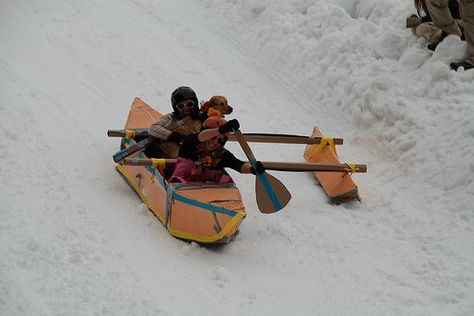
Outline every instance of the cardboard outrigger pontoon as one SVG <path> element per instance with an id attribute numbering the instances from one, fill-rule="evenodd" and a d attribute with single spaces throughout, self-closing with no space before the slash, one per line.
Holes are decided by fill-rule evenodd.
<path id="1" fill-rule="evenodd" d="M 357 185 L 356 185 L 351 176 L 350 168 L 349 171 L 337 172 L 330 172 L 320 171 L 312 172 L 332 202 L 338 204 L 347 201 L 356 199 L 360 201 L 360 198 Z M 340 164 L 336 149 L 336 147 L 333 139 L 324 137 L 318 127 L 314 127 L 311 137 L 321 137 L 322 141 L 318 144 L 307 145 L 305 149 L 304 156 L 305 160 L 310 163 L 317 163 Z"/>

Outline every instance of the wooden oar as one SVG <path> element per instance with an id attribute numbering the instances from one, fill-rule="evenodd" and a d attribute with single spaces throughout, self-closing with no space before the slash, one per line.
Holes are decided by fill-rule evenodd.
<path id="1" fill-rule="evenodd" d="M 362 173 L 367 172 L 367 165 L 361 164 L 348 164 L 350 163 L 337 164 L 304 163 L 273 162 L 262 161 L 263 166 L 268 170 L 291 172 L 313 172 L 317 171 L 332 172 L 339 172 Z M 154 158 L 150 159 L 140 158 L 125 158 L 123 162 L 125 165 L 146 166 L 161 166 L 171 167 L 175 165 L 177 159 L 170 159 Z"/>
<path id="2" fill-rule="evenodd" d="M 283 134 L 261 133 L 245 133 L 244 136 L 247 142 L 277 143 L 302 144 L 320 144 L 323 138 L 321 137 L 311 137 L 300 135 Z M 110 137 L 126 137 L 130 138 L 138 136 L 148 136 L 148 129 L 144 128 L 144 129 L 115 130 L 108 130 L 107 135 Z M 343 138 L 332 138 L 334 144 L 339 145 L 343 144 Z M 229 141 L 237 141 L 237 138 L 232 133 L 229 137 Z"/>
<path id="3" fill-rule="evenodd" d="M 123 137 L 132 138 L 138 136 L 148 136 L 148 128 L 143 128 L 141 129 L 136 129 L 116 130 L 112 130 L 112 129 L 107 131 L 107 135 L 110 137 Z"/>
<path id="4" fill-rule="evenodd" d="M 291 198 L 291 194 L 283 184 L 277 179 L 264 171 L 263 173 L 257 173 L 256 178 L 256 184 L 255 188 L 256 194 L 257 206 L 262 213 L 273 213 L 279 211 L 287 205 Z M 252 166 L 255 168 L 257 162 L 249 146 L 239 129 L 233 132 Z"/>
<path id="5" fill-rule="evenodd" d="M 311 172 L 318 171 L 339 172 L 362 173 L 367 172 L 367 165 L 361 164 L 352 164 L 348 163 L 336 164 L 307 163 L 296 163 L 276 162 L 272 162 L 264 161 L 262 163 L 266 170 L 286 171 L 291 172 Z"/>
<path id="6" fill-rule="evenodd" d="M 244 133 L 243 135 L 246 141 L 249 142 L 275 143 L 301 144 L 320 144 L 323 138 L 321 137 L 311 137 L 300 135 L 282 134 L 260 133 Z M 334 144 L 340 145 L 344 143 L 342 138 L 333 138 Z M 237 141 L 237 137 L 231 134 L 229 137 L 229 141 Z"/>
<path id="7" fill-rule="evenodd" d="M 124 166 L 125 165 L 140 166 L 160 166 L 173 167 L 176 163 L 176 159 L 154 158 L 125 158 L 123 161 Z"/>

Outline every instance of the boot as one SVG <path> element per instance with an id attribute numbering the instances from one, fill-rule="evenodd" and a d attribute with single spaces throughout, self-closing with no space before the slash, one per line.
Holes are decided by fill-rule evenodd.
<path id="1" fill-rule="evenodd" d="M 466 62 L 456 63 L 454 63 L 454 62 L 450 64 L 450 68 L 456 71 L 458 71 L 459 68 L 462 67 L 466 70 L 468 70 L 474 68 L 474 65 L 471 64 Z"/>

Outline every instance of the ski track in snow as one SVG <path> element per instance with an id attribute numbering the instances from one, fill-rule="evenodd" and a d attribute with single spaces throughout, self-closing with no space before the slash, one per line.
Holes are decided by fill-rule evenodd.
<path id="1" fill-rule="evenodd" d="M 0 159 L 0 192 L 0 315 L 183 315 L 188 314 L 275 315 L 470 315 L 474 309 L 474 185 L 471 175 L 474 170 L 473 71 L 454 73 L 447 68 L 449 61 L 462 58 L 463 43 L 449 36 L 432 55 L 423 40 L 416 40 L 403 26 L 405 17 L 413 11 L 410 0 L 400 4 L 387 0 L 293 0 L 109 1 L 27 1 L 0 1 Z M 169 110 L 169 93 L 179 85 L 192 85 L 201 100 L 220 93 L 229 97 L 244 132 L 268 132 L 308 134 L 315 124 L 326 134 L 345 138 L 338 151 L 343 161 L 369 164 L 369 173 L 355 176 L 363 201 L 332 206 L 310 175 L 272 172 L 291 190 L 293 198 L 286 210 L 270 216 L 257 212 L 253 177 L 233 173 L 249 212 L 236 239 L 226 247 L 208 248 L 174 239 L 117 174 L 110 156 L 118 149 L 118 140 L 105 137 L 107 128 L 121 128 L 135 95 L 164 112 Z M 302 161 L 302 146 L 256 144 L 251 146 L 259 160 Z M 237 143 L 228 147 L 243 159 Z"/>

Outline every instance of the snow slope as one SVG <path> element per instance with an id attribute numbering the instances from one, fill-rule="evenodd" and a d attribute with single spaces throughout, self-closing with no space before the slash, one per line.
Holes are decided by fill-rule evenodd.
<path id="1" fill-rule="evenodd" d="M 449 36 L 433 54 L 402 25 L 413 9 L 410 1 L 368 0 L 221 0 L 31 1 L 0 1 L 0 191 L 0 315 L 220 315 L 289 315 L 471 315 L 474 310 L 474 184 L 472 179 L 474 146 L 473 71 L 450 72 L 448 62 L 462 58 L 465 43 Z M 286 209 L 274 215 L 262 215 L 256 208 L 252 177 L 233 173 L 243 195 L 249 213 L 236 240 L 223 248 L 209 249 L 172 238 L 115 171 L 111 156 L 118 148 L 118 140 L 105 137 L 106 129 L 122 127 L 132 100 L 136 95 L 164 112 L 168 111 L 170 91 L 182 84 L 193 86 L 201 100 L 218 93 L 228 96 L 244 132 L 271 132 L 308 134 L 315 124 L 328 134 L 344 138 L 345 145 L 338 147 L 343 161 L 369 164 L 369 173 L 355 176 L 363 202 L 332 206 L 310 175 L 273 172 L 291 191 L 294 197 Z M 256 144 L 252 146 L 258 160 L 302 161 L 302 146 Z M 236 144 L 228 146 L 243 159 L 243 154 Z"/>

